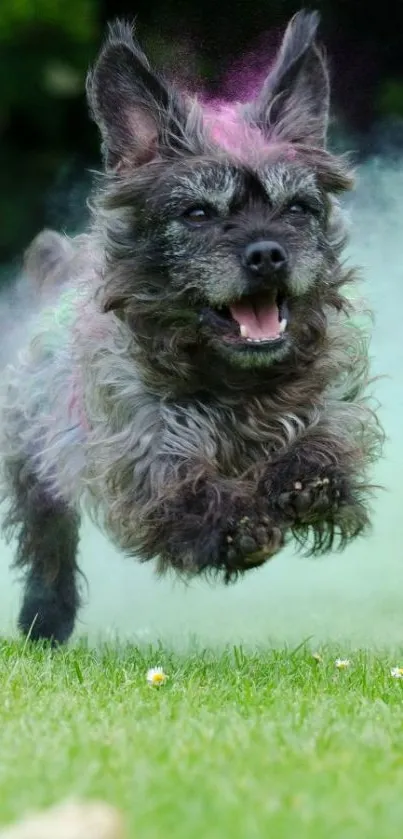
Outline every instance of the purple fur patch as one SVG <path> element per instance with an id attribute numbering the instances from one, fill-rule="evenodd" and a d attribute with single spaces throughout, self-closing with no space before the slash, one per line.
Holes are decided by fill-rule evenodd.
<path id="1" fill-rule="evenodd" d="M 283 157 L 289 161 L 295 159 L 296 151 L 291 144 L 267 138 L 261 130 L 256 126 L 251 125 L 243 118 L 239 103 L 234 103 L 217 100 L 205 104 L 203 108 L 204 120 L 208 133 L 215 144 L 242 163 L 248 165 L 258 165 L 269 161 L 273 162 Z"/>

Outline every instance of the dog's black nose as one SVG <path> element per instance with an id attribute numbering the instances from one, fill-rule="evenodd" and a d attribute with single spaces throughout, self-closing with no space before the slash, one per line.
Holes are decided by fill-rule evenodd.
<path id="1" fill-rule="evenodd" d="M 262 240 L 248 245 L 245 250 L 243 259 L 244 265 L 250 272 L 256 276 L 263 277 L 270 275 L 286 267 L 287 259 L 287 255 L 284 249 L 278 242 L 266 240 Z"/>

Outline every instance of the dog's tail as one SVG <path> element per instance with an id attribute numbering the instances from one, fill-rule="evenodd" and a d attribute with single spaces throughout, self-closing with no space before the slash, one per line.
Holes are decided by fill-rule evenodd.
<path id="1" fill-rule="evenodd" d="M 71 261 L 75 250 L 71 240 L 53 230 L 45 229 L 34 239 L 24 254 L 24 273 L 41 297 L 48 298 L 58 294 L 69 278 Z"/>

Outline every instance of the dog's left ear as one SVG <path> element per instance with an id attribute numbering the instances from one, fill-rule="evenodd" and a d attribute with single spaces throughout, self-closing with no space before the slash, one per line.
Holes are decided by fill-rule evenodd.
<path id="1" fill-rule="evenodd" d="M 257 99 L 246 108 L 246 116 L 256 124 L 267 134 L 285 141 L 325 147 L 329 113 L 329 102 L 330 92 L 329 77 L 324 54 L 315 42 L 319 21 L 318 13 L 301 11 L 292 18 L 287 28 L 274 66 L 269 74 Z"/>
<path id="2" fill-rule="evenodd" d="M 185 118 L 178 94 L 151 68 L 147 58 L 134 38 L 131 26 L 119 21 L 110 26 L 109 36 L 87 80 L 87 96 L 92 114 L 101 131 L 106 169 L 125 171 L 148 162 L 155 158 L 168 133 L 180 135 L 182 122 Z"/>

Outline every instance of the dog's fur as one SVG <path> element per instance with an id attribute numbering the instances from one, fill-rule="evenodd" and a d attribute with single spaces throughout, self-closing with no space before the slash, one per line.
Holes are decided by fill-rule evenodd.
<path id="1" fill-rule="evenodd" d="M 367 469 L 379 452 L 383 432 L 367 403 L 368 359 L 366 335 L 356 322 L 343 286 L 355 278 L 339 261 L 345 238 L 337 195 L 353 185 L 346 162 L 326 150 L 330 82 L 324 52 L 316 44 L 317 14 L 301 12 L 290 22 L 272 70 L 254 102 L 228 105 L 209 105 L 180 92 L 153 71 L 126 24 L 115 24 L 88 79 L 89 106 L 102 134 L 106 173 L 93 205 L 93 222 L 88 233 L 70 241 L 46 230 L 30 247 L 25 268 L 49 301 L 8 380 L 2 417 L 3 486 L 7 507 L 5 535 L 17 537 L 16 565 L 26 570 L 26 586 L 19 627 L 33 636 L 63 641 L 71 634 L 79 602 L 77 554 L 80 509 L 84 507 L 125 553 L 147 560 L 158 556 L 158 568 L 185 574 L 220 572 L 227 581 L 274 555 L 292 535 L 314 554 L 345 546 L 369 525 Z M 275 291 L 288 301 L 287 330 L 273 342 L 253 346 L 240 336 L 240 326 L 220 306 L 241 306 L 252 299 L 273 309 Z M 248 245 L 274 242 L 269 268 L 245 262 Z"/>

